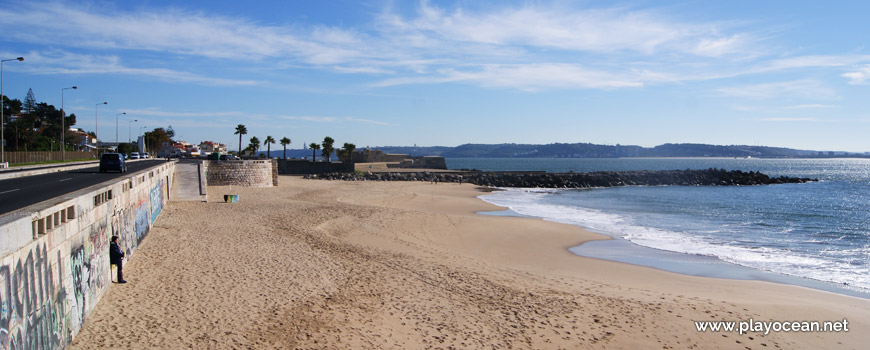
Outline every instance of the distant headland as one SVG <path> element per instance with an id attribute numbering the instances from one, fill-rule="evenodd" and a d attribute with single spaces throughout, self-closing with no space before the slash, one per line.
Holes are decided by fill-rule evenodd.
<path id="1" fill-rule="evenodd" d="M 669 143 L 653 147 L 646 147 L 631 145 L 607 145 L 587 143 L 520 144 L 506 143 L 504 144 L 465 144 L 454 147 L 435 146 L 431 147 L 399 146 L 386 146 L 372 147 L 387 153 L 400 153 L 412 155 L 441 156 L 448 158 L 615 158 L 638 157 L 723 157 L 752 158 L 836 158 L 845 157 L 870 158 L 870 152 L 859 153 L 855 152 L 803 150 L 777 147 L 740 145 L 718 145 L 687 143 Z"/>

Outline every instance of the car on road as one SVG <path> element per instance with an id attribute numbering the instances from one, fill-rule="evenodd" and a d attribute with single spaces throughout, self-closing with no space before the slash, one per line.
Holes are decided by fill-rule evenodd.
<path id="1" fill-rule="evenodd" d="M 150 159 L 150 154 L 148 152 L 144 152 L 142 156 L 140 157 L 143 159 Z"/>
<path id="2" fill-rule="evenodd" d="M 129 156 L 129 159 L 139 159 L 140 157 L 138 152 L 131 152 Z"/>
<path id="3" fill-rule="evenodd" d="M 123 173 L 127 172 L 127 165 L 122 154 L 118 153 L 106 153 L 101 156 L 100 160 L 99 171 L 101 173 L 113 170 Z"/>
<path id="4" fill-rule="evenodd" d="M 221 155 L 219 156 L 219 160 L 239 160 L 239 158 L 233 155 L 228 155 L 224 154 L 226 155 Z"/>

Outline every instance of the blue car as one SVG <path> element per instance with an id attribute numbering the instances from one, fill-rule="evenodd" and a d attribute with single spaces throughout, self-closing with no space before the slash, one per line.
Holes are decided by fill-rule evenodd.
<path id="1" fill-rule="evenodd" d="M 123 155 L 119 153 L 106 153 L 101 156 L 99 168 L 100 173 L 106 172 L 110 170 L 114 170 L 123 173 L 127 172 L 127 166 Z"/>

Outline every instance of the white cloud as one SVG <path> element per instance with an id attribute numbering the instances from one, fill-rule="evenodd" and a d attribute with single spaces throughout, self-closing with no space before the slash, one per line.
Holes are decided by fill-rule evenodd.
<path id="1" fill-rule="evenodd" d="M 466 70 L 462 71 L 451 69 L 442 70 L 436 76 L 388 79 L 380 82 L 375 86 L 387 86 L 422 83 L 465 82 L 494 87 L 505 87 L 529 90 L 536 90 L 546 88 L 589 88 L 608 89 L 642 87 L 644 82 L 628 77 L 623 77 L 602 71 L 592 70 L 575 65 L 552 63 L 546 64 L 486 65 L 478 70 Z"/>
<path id="2" fill-rule="evenodd" d="M 761 121 L 778 122 L 814 122 L 819 121 L 818 119 L 810 117 L 772 117 L 770 118 L 764 118 L 760 119 Z"/>
<path id="3" fill-rule="evenodd" d="M 336 73 L 364 75 L 381 80 L 369 86 L 457 83 L 526 90 L 555 89 L 615 89 L 739 77 L 793 69 L 838 67 L 869 63 L 870 55 L 803 56 L 768 60 L 760 59 L 769 45 L 760 45 L 766 38 L 733 22 L 702 22 L 676 17 L 663 11 L 624 7 L 590 8 L 568 2 L 482 5 L 472 3 L 443 8 L 422 0 L 411 15 L 386 10 L 366 24 L 356 27 L 301 24 L 268 25 L 245 17 L 231 17 L 175 8 L 140 7 L 136 10 L 120 10 L 104 6 L 58 2 L 13 2 L 0 8 L 0 27 L 4 40 L 91 51 L 95 54 L 47 53 L 43 56 L 59 56 L 30 71 L 48 74 L 123 74 L 205 85 L 230 86 L 263 84 L 254 79 L 231 79 L 188 72 L 187 63 L 202 57 L 229 72 L 292 69 L 317 69 Z M 161 68 L 127 60 L 128 51 L 160 56 Z M 854 85 L 868 82 L 866 67 L 843 75 Z"/>
<path id="4" fill-rule="evenodd" d="M 837 107 L 833 105 L 813 104 L 802 104 L 804 105 L 799 105 L 783 107 L 786 109 L 824 109 L 833 108 Z"/>
<path id="5" fill-rule="evenodd" d="M 331 117 L 304 116 L 280 116 L 279 118 L 287 120 L 307 121 L 314 122 L 319 122 L 332 123 L 337 121 L 337 118 Z"/>
<path id="6" fill-rule="evenodd" d="M 349 117 L 344 118 L 345 121 L 352 122 L 368 124 L 383 126 L 387 126 L 391 125 L 391 124 L 384 122 L 366 119 Z"/>
<path id="7" fill-rule="evenodd" d="M 760 70 L 776 71 L 780 70 L 806 68 L 829 67 L 840 67 L 870 61 L 870 55 L 808 55 L 772 60 Z"/>
<path id="8" fill-rule="evenodd" d="M 28 64 L 21 70 L 36 74 L 48 75 L 93 74 L 117 74 L 150 77 L 172 82 L 183 82 L 214 86 L 238 86 L 255 85 L 261 83 L 253 80 L 238 80 L 210 77 L 199 75 L 193 73 L 163 68 L 144 68 L 128 67 L 121 63 L 121 59 L 117 56 L 106 56 L 86 55 L 56 51 L 50 53 L 30 52 L 26 55 Z"/>
<path id="9" fill-rule="evenodd" d="M 182 117 L 186 118 L 207 117 L 213 118 L 228 117 L 243 117 L 251 114 L 239 112 L 188 112 L 166 111 L 156 108 L 148 108 L 146 109 L 123 109 L 119 110 L 126 113 L 131 116 L 137 116 L 141 115 L 159 117 Z"/>
<path id="10" fill-rule="evenodd" d="M 818 80 L 808 79 L 790 81 L 740 86 L 721 88 L 717 90 L 721 94 L 729 96 L 740 97 L 763 100 L 784 97 L 797 97 L 811 99 L 836 99 L 838 96 L 835 91 Z"/>
<path id="11" fill-rule="evenodd" d="M 544 87 L 569 88 L 611 88 L 640 86 L 642 78 L 658 82 L 656 76 L 668 75 L 649 69 L 645 77 L 624 78 L 633 74 L 620 65 L 594 69 L 572 64 L 543 64 L 539 62 L 575 62 L 578 55 L 626 52 L 641 57 L 664 53 L 691 56 L 718 56 L 741 52 L 753 36 L 748 33 L 725 33 L 725 26 L 715 23 L 700 24 L 677 20 L 655 11 L 614 8 L 597 9 L 566 7 L 559 4 L 506 6 L 481 10 L 458 7 L 448 10 L 422 2 L 410 17 L 388 12 L 374 18 L 369 27 L 347 28 L 318 25 L 267 25 L 241 17 L 229 17 L 176 9 L 144 9 L 124 11 L 60 2 L 19 2 L 0 8 L 0 29 L 7 40 L 90 49 L 147 51 L 162 54 L 185 55 L 266 65 L 278 61 L 350 74 L 393 75 L 397 81 L 426 83 L 464 81 L 487 86 L 510 87 L 532 90 Z M 212 85 L 250 85 L 258 82 L 205 77 L 170 69 L 129 67 L 121 64 L 118 56 L 94 57 L 102 63 L 75 66 L 69 64 L 44 71 L 54 74 L 120 73 Z M 520 83 L 510 83 L 496 72 L 514 74 Z M 543 73 L 544 77 L 533 79 L 527 72 Z"/>
<path id="12" fill-rule="evenodd" d="M 278 116 L 263 114 L 251 113 L 236 111 L 208 112 L 192 112 L 166 111 L 156 107 L 152 108 L 136 109 L 122 109 L 118 112 L 126 112 L 128 116 L 132 117 L 145 116 L 163 118 L 245 118 L 249 120 L 269 121 L 273 126 L 276 119 L 296 121 L 300 121 L 324 123 L 340 123 L 345 122 L 385 126 L 392 125 L 381 121 L 352 117 L 312 116 L 290 116 L 286 115 Z"/>
<path id="13" fill-rule="evenodd" d="M 339 123 L 346 122 L 367 124 L 385 126 L 390 125 L 389 123 L 378 121 L 360 118 L 350 117 L 343 117 L 343 118 L 327 116 L 281 116 L 277 118 L 288 120 L 303 121 L 326 123 Z"/>
<path id="14" fill-rule="evenodd" d="M 535 47 L 573 51 L 605 52 L 628 51 L 651 54 L 664 50 L 707 55 L 714 51 L 721 54 L 735 50 L 747 41 L 748 34 L 724 36 L 717 34 L 720 25 L 708 23 L 702 25 L 675 20 L 653 11 L 630 10 L 621 8 L 599 9 L 580 9 L 555 5 L 527 5 L 516 8 L 507 7 L 488 12 L 457 8 L 450 11 L 422 2 L 415 18 L 406 19 L 394 14 L 383 14 L 380 22 L 384 31 L 408 39 L 416 46 L 427 46 L 440 45 L 443 41 L 501 46 Z"/>
<path id="15" fill-rule="evenodd" d="M 850 79 L 849 84 L 856 85 L 862 85 L 870 83 L 870 65 L 866 65 L 853 72 L 846 73 L 841 75 L 844 77 Z"/>
<path id="16" fill-rule="evenodd" d="M 729 54 L 736 53 L 743 51 L 747 42 L 744 38 L 745 35 L 733 35 L 729 37 L 707 39 L 709 38 L 702 38 L 698 43 L 690 52 L 703 56 L 717 57 Z"/>

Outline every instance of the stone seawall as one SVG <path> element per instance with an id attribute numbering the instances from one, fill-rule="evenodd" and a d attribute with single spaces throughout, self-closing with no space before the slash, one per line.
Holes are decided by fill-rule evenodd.
<path id="1" fill-rule="evenodd" d="M 486 172 L 442 173 L 419 172 L 415 173 L 332 174 L 310 175 L 305 178 L 354 181 L 417 181 L 462 182 L 491 187 L 552 188 L 581 188 L 627 186 L 652 186 L 667 185 L 702 186 L 757 185 L 791 183 L 800 183 L 819 180 L 815 179 L 788 177 L 772 177 L 758 172 L 728 171 L 721 169 L 707 169 L 702 170 L 636 171 L 614 172 L 572 173 Z"/>
<path id="2" fill-rule="evenodd" d="M 0 318 L 0 349 L 63 349 L 70 343 L 112 282 L 111 269 L 109 262 L 109 244 L 111 235 L 119 235 L 119 244 L 129 260 L 146 236 L 168 199 L 171 184 L 174 177 L 174 162 L 168 162 L 138 174 L 124 176 L 112 183 L 98 185 L 29 207 L 25 210 L 0 217 Z"/>
<path id="3" fill-rule="evenodd" d="M 278 171 L 277 160 L 271 159 L 269 160 L 247 160 L 225 161 L 209 160 L 203 161 L 203 165 L 208 185 L 215 186 L 225 186 L 230 185 L 234 186 L 255 187 L 268 187 L 277 186 L 278 180 Z"/>
<path id="4" fill-rule="evenodd" d="M 350 163 L 326 162 L 313 162 L 301 159 L 276 159 L 278 166 L 278 173 L 284 175 L 320 174 L 321 173 L 345 173 L 354 171 L 354 164 Z"/>

